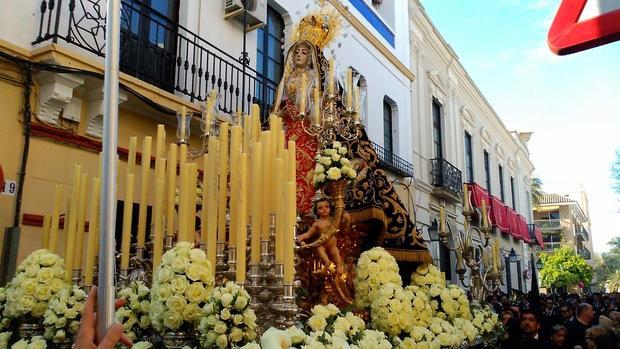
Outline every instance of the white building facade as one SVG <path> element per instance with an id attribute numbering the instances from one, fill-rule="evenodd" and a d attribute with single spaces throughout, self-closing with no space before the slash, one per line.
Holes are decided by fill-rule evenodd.
<path id="1" fill-rule="evenodd" d="M 529 231 L 532 220 L 530 177 L 535 168 L 529 158 L 527 143 L 531 134 L 509 131 L 461 64 L 457 54 L 442 37 L 418 0 L 410 0 L 410 14 L 412 70 L 417 78 L 412 89 L 414 167 L 416 171 L 417 218 L 419 225 L 435 229 L 440 207 L 445 206 L 447 220 L 452 231 L 463 230 L 462 199 L 462 183 L 467 183 L 484 190 L 490 195 L 496 198 L 495 203 L 522 217 L 520 224 L 518 218 L 514 229 L 505 229 L 502 233 L 495 223 L 491 236 L 491 241 L 499 241 L 505 262 L 502 290 L 529 292 L 532 269 Z M 459 282 L 455 272 L 456 260 L 455 254 L 439 242 L 431 242 L 433 255 L 452 282 Z M 493 199 L 486 197 L 485 201 L 490 212 Z M 479 201 L 472 200 L 476 208 L 481 206 Z M 514 249 L 512 264 L 508 257 Z M 447 247 L 454 248 L 453 239 Z"/>

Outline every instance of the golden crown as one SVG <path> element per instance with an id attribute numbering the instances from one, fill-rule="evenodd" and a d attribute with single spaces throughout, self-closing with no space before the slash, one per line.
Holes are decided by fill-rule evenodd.
<path id="1" fill-rule="evenodd" d="M 335 37 L 336 37 L 341 27 L 341 19 L 337 10 L 332 7 L 328 7 L 323 3 L 320 10 L 316 13 L 309 14 L 302 18 L 299 22 L 292 38 L 294 42 L 307 41 L 321 49 L 322 49 Z"/>

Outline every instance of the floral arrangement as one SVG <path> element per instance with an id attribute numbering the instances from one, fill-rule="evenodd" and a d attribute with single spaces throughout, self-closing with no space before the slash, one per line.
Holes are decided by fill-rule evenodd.
<path id="1" fill-rule="evenodd" d="M 119 291 L 117 296 L 125 300 L 125 305 L 117 310 L 115 315 L 117 320 L 122 324 L 124 331 L 131 340 L 134 341 L 140 338 L 144 338 L 148 333 L 151 328 L 150 307 L 150 290 L 142 281 L 134 281 L 127 287 Z"/>
<path id="2" fill-rule="evenodd" d="M 391 336 L 396 337 L 402 334 L 406 334 L 412 331 L 414 317 L 413 316 L 413 302 L 414 294 L 410 290 L 406 290 L 400 285 L 392 283 L 388 283 L 381 288 L 378 296 L 371 302 L 371 322 L 374 328 L 384 332 Z"/>
<path id="3" fill-rule="evenodd" d="M 43 337 L 39 336 L 35 336 L 29 339 L 23 339 L 18 341 L 11 346 L 11 349 L 46 349 L 47 347 L 47 343 L 45 339 Z"/>
<path id="4" fill-rule="evenodd" d="M 64 269 L 64 261 L 58 256 L 44 249 L 39 249 L 30 254 L 18 267 L 16 275 L 9 284 L 6 291 L 6 301 L 3 313 L 4 317 L 16 319 L 25 316 L 29 316 L 35 318 L 41 318 L 44 314 L 47 308 L 49 300 L 58 292 L 68 287 L 66 280 L 66 273 Z"/>
<path id="5" fill-rule="evenodd" d="M 162 260 L 154 276 L 151 292 L 151 298 L 150 317 L 154 328 L 159 332 L 176 331 L 183 327 L 183 330 L 194 330 L 203 314 L 202 308 L 210 296 L 214 282 L 211 266 L 202 250 L 192 248 L 192 244 L 188 242 L 179 242 L 162 256 Z"/>
<path id="6" fill-rule="evenodd" d="M 133 349 L 149 349 L 153 347 L 153 344 L 149 342 L 143 341 L 139 341 L 141 342 L 137 342 L 133 343 L 132 348 Z"/>
<path id="7" fill-rule="evenodd" d="M 3 317 L 3 312 L 5 307 L 6 301 L 7 292 L 6 288 L 0 287 L 0 331 L 1 331 L 9 327 L 11 320 L 8 318 Z M 1 346 L 0 346 L 1 349 L 3 347 Z M 0 344 L 2 343 L 0 340 Z"/>
<path id="8" fill-rule="evenodd" d="M 328 181 L 336 181 L 342 178 L 350 180 L 355 179 L 357 175 L 356 171 L 353 168 L 350 160 L 344 156 L 349 152 L 347 148 L 343 146 L 339 141 L 333 141 L 330 148 L 324 148 L 317 154 L 313 180 L 316 187 Z"/>
<path id="9" fill-rule="evenodd" d="M 394 257 L 382 248 L 376 247 L 361 254 L 357 264 L 354 282 L 356 298 L 354 304 L 358 309 L 362 309 L 370 307 L 372 300 L 378 297 L 379 293 L 385 284 L 391 283 L 401 285 L 402 281 L 398 271 L 398 265 Z"/>
<path id="10" fill-rule="evenodd" d="M 481 336 L 486 337 L 497 337 L 503 332 L 503 328 L 499 320 L 498 314 L 488 305 L 483 306 L 477 305 L 472 305 L 473 318 L 471 322 L 475 327 L 478 331 Z"/>
<path id="11" fill-rule="evenodd" d="M 256 316 L 253 310 L 249 308 L 250 297 L 246 290 L 233 282 L 229 282 L 223 287 L 216 287 L 204 307 L 204 316 L 201 320 L 198 328 L 201 334 L 200 342 L 203 347 L 208 348 L 231 348 L 240 346 L 252 341 L 256 338 Z"/>
<path id="12" fill-rule="evenodd" d="M 73 286 L 62 289 L 51 297 L 48 307 L 44 314 L 43 323 L 45 327 L 44 338 L 51 340 L 55 343 L 61 343 L 67 341 L 71 341 L 75 336 L 79 330 L 81 314 L 86 297 L 86 293 L 76 285 L 71 285 Z"/>

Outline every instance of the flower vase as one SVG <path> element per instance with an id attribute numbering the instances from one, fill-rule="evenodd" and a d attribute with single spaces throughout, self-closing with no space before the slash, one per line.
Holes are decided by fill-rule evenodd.
<path id="1" fill-rule="evenodd" d="M 177 332 L 166 332 L 163 336 L 163 342 L 164 348 L 169 349 L 180 349 L 186 346 L 192 348 L 195 346 L 196 339 L 198 336 L 194 334 L 182 331 Z"/>
<path id="2" fill-rule="evenodd" d="M 18 332 L 21 339 L 30 339 L 35 336 L 43 336 L 44 330 L 42 323 L 30 322 L 22 322 L 18 327 Z"/>
<path id="3" fill-rule="evenodd" d="M 67 338 L 63 341 L 58 343 L 53 343 L 55 344 L 54 347 L 58 349 L 71 349 L 74 343 L 74 342 L 73 338 Z"/>

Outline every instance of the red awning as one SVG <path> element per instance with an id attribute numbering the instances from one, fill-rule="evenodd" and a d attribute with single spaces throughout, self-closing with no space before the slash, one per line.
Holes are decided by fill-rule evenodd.
<path id="1" fill-rule="evenodd" d="M 535 237 L 537 242 L 540 246 L 540 247 L 544 249 L 544 242 L 541 229 L 537 226 L 536 226 L 534 231 L 535 233 Z"/>
<path id="2" fill-rule="evenodd" d="M 510 234 L 515 238 L 518 239 L 522 238 L 521 235 L 520 231 L 516 212 L 511 208 L 507 206 L 504 208 L 506 209 L 506 213 L 508 224 Z"/>
<path id="3" fill-rule="evenodd" d="M 517 216 L 519 223 L 521 235 L 523 239 L 526 243 L 530 243 L 531 242 L 531 238 L 530 238 L 528 226 L 527 221 L 524 217 L 519 214 Z"/>
<path id="4" fill-rule="evenodd" d="M 467 185 L 472 194 L 471 197 L 471 202 L 473 206 L 480 208 L 482 199 L 484 199 L 487 207 L 490 206 L 489 196 L 487 190 L 483 188 L 479 185 L 476 183 L 468 183 Z"/>
<path id="5" fill-rule="evenodd" d="M 498 199 L 498 198 L 494 196 L 490 196 L 491 205 L 490 216 L 492 225 L 497 228 L 501 231 L 505 233 L 509 233 L 509 228 L 507 219 L 506 214 L 506 208 L 502 201 Z"/>

